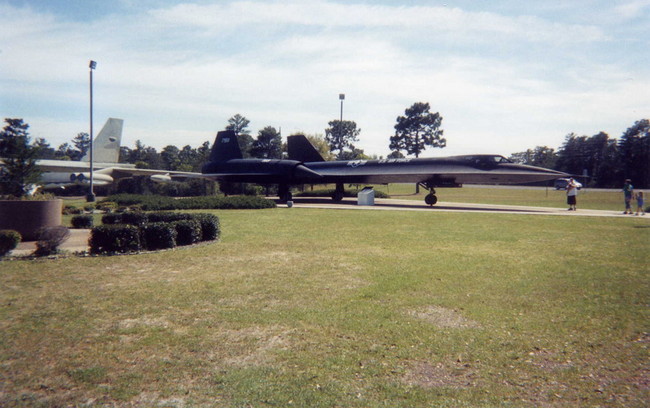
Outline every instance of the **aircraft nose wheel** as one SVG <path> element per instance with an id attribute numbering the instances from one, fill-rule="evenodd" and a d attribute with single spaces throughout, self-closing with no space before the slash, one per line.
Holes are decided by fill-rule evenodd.
<path id="1" fill-rule="evenodd" d="M 436 195 L 432 193 L 431 193 L 425 196 L 425 203 L 428 205 L 432 206 L 436 204 L 438 200 Z"/>

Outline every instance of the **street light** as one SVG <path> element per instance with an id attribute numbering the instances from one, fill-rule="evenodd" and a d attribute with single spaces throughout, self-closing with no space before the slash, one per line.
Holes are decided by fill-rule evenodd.
<path id="1" fill-rule="evenodd" d="M 340 120 L 342 123 L 343 109 L 343 101 L 345 98 L 345 94 L 339 94 L 339 98 L 341 102 L 340 103 Z"/>
<path id="2" fill-rule="evenodd" d="M 89 64 L 90 84 L 90 129 L 89 133 L 90 143 L 89 154 L 90 162 L 90 167 L 89 192 L 86 198 L 88 202 L 95 202 L 95 195 L 93 191 L 94 166 L 93 159 L 93 71 L 97 65 L 96 61 L 91 60 Z"/>

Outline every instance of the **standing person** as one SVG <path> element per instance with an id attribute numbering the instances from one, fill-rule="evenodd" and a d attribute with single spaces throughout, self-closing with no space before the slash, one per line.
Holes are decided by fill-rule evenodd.
<path id="1" fill-rule="evenodd" d="M 577 199 L 578 187 L 582 186 L 572 178 L 570 178 L 566 188 L 567 192 L 567 203 L 569 206 L 568 211 L 577 211 Z"/>
<path id="2" fill-rule="evenodd" d="M 631 202 L 633 197 L 633 191 L 634 189 L 630 179 L 626 179 L 623 188 L 625 203 L 625 210 L 623 214 L 633 214 L 631 206 Z"/>
<path id="3" fill-rule="evenodd" d="M 644 204 L 644 198 L 643 193 L 644 192 L 640 191 L 636 193 L 636 195 L 637 207 L 635 215 L 639 216 L 639 212 L 641 215 L 645 215 Z"/>

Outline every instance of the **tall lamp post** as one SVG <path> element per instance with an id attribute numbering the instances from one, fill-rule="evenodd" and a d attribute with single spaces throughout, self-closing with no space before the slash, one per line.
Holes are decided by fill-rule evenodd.
<path id="1" fill-rule="evenodd" d="M 339 94 L 340 104 L 340 122 L 342 122 L 343 110 L 343 101 L 345 98 L 345 94 Z"/>
<path id="2" fill-rule="evenodd" d="M 90 129 L 89 133 L 90 143 L 89 151 L 90 167 L 89 192 L 86 198 L 88 202 L 95 202 L 95 195 L 93 189 L 94 174 L 93 151 L 93 143 L 94 145 L 93 136 L 93 71 L 96 67 L 97 64 L 96 61 L 91 60 L 89 64 L 90 84 Z"/>

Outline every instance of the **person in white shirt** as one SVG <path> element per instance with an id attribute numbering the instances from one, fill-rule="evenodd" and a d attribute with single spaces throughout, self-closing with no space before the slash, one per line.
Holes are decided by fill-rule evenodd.
<path id="1" fill-rule="evenodd" d="M 568 183 L 566 187 L 567 195 L 567 203 L 569 206 L 568 211 L 577 211 L 577 199 L 578 189 L 583 186 L 578 182 L 572 178 L 570 178 Z"/>

